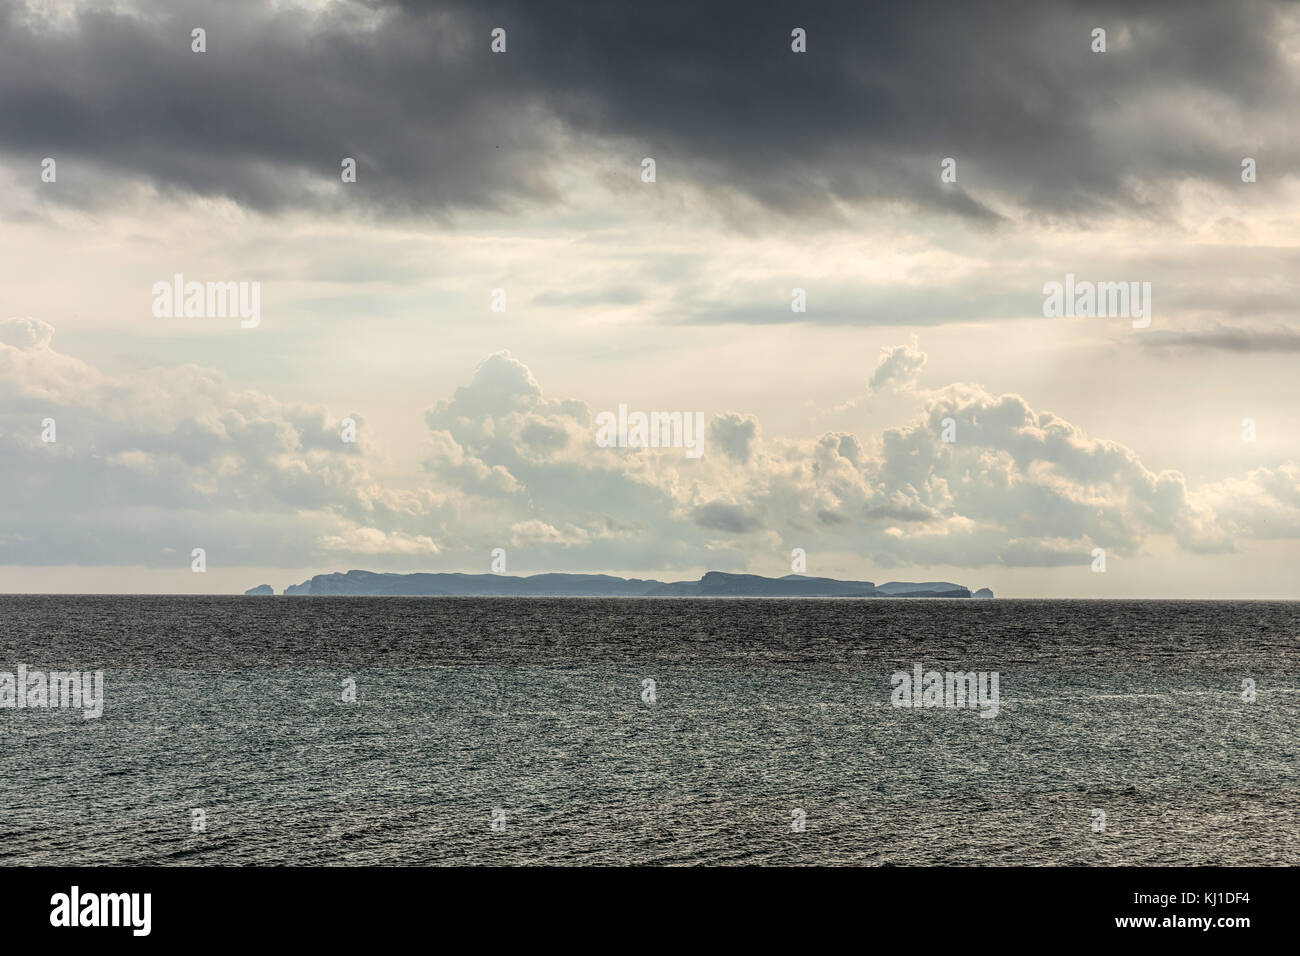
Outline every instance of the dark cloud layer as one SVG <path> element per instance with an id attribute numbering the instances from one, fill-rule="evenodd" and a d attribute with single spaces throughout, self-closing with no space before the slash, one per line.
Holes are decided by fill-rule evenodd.
<path id="1" fill-rule="evenodd" d="M 1153 332 L 1143 337 L 1141 341 L 1149 349 L 1188 349 L 1217 350 L 1233 352 L 1274 352 L 1279 353 L 1300 352 L 1300 333 L 1284 327 L 1267 330 L 1218 326 L 1212 330 L 1201 332 Z"/>
<path id="2" fill-rule="evenodd" d="M 1189 176 L 1231 182 L 1242 154 L 1276 152 L 1294 143 L 1286 104 L 1294 101 L 1295 80 L 1281 50 L 1283 6 L 1261 2 L 906 4 L 511 2 L 412 2 L 338 5 L 318 14 L 254 3 L 144 5 L 138 13 L 82 12 L 71 27 L 34 23 L 20 3 L 0 1 L 0 147 L 10 164 L 54 156 L 110 176 L 145 179 L 165 191 L 229 197 L 258 210 L 343 202 L 387 212 L 430 214 L 560 200 L 562 172 L 584 151 L 606 150 L 627 163 L 628 183 L 635 182 L 641 155 L 656 157 L 660 182 L 686 178 L 712 189 L 731 189 L 785 215 L 831 214 L 836 202 L 891 198 L 994 222 L 1004 201 L 1052 215 L 1071 214 L 1119 202 L 1151 203 L 1136 185 Z M 1208 101 L 1251 124 L 1251 143 L 1225 142 L 1196 112 Z M 337 172 L 343 155 L 359 159 L 360 182 L 341 190 Z M 200 24 L 208 30 L 208 54 L 190 53 L 189 31 Z M 1108 29 L 1109 53 L 1092 54 L 1088 36 L 1095 25 Z M 508 30 L 508 53 L 491 54 L 488 33 L 498 25 Z M 808 54 L 790 52 L 790 30 L 798 25 L 808 32 Z M 939 161 L 957 158 L 958 183 L 939 183 Z M 68 188 L 55 196 L 89 204 L 98 194 Z"/>

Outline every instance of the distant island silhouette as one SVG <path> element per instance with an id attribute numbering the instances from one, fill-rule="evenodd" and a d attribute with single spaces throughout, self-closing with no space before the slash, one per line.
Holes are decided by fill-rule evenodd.
<path id="1" fill-rule="evenodd" d="M 868 581 L 847 581 L 793 574 L 778 578 L 710 571 L 696 581 L 663 582 L 651 579 L 630 579 L 600 574 L 547 573 L 521 577 L 501 574 L 427 573 L 384 573 L 360 570 L 316 575 L 306 582 L 285 588 L 285 596 L 459 596 L 582 597 L 626 596 L 631 597 L 708 597 L 967 598 L 993 598 L 993 592 L 985 587 L 975 591 L 949 582 L 889 582 L 880 586 Z M 267 596 L 276 593 L 265 583 L 245 592 L 249 596 Z"/>

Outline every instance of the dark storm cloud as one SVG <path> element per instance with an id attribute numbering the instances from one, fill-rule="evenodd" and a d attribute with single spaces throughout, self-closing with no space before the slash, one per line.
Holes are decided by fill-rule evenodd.
<path id="1" fill-rule="evenodd" d="M 0 145 L 10 162 L 65 157 L 180 192 L 229 197 L 258 210 L 332 201 L 423 213 L 556 201 L 562 169 L 584 150 L 608 149 L 623 157 L 632 183 L 643 155 L 656 157 L 660 182 L 686 177 L 708 188 L 731 188 L 784 215 L 832 215 L 835 202 L 887 197 L 992 223 L 1000 216 L 987 202 L 1008 199 L 1049 214 L 1074 213 L 1117 202 L 1151 203 L 1132 184 L 1190 175 L 1231 183 L 1241 158 L 1290 141 L 1284 118 L 1296 84 L 1279 46 L 1281 7 L 1262 3 L 1093 3 L 905 4 L 514 2 L 412 2 L 332 7 L 318 14 L 254 3 L 145 5 L 139 15 L 82 12 L 71 29 L 35 27 L 13 1 L 0 6 Z M 1195 112 L 1205 101 L 1254 121 L 1250 143 L 1220 141 Z M 344 193 L 336 185 L 342 156 L 359 159 L 359 182 Z M 1096 25 L 1108 29 L 1109 53 L 1092 54 L 1088 35 Z M 958 161 L 958 183 L 939 183 L 939 162 L 949 155 Z M 498 25 L 508 30 L 508 53 L 489 52 L 489 32 Z M 191 27 L 208 29 L 208 54 L 189 52 Z M 790 30 L 807 29 L 808 53 L 790 52 Z"/>
<path id="2" fill-rule="evenodd" d="M 549 146 L 537 95 L 513 91 L 514 79 L 466 50 L 470 39 L 451 19 L 394 12 L 370 30 L 361 11 L 341 10 L 313 17 L 297 12 L 272 13 L 255 3 L 150 9 L 148 17 L 83 12 L 72 31 L 29 30 L 13 3 L 6 3 L 0 16 L 0 148 L 35 165 L 43 155 L 95 165 L 106 173 L 145 178 L 165 191 L 228 197 L 254 209 L 273 210 L 322 200 L 321 187 L 340 190 L 340 162 L 346 155 L 358 160 L 359 178 L 346 199 L 383 208 L 435 212 L 453 207 L 504 208 L 520 198 L 554 199 L 538 160 Z M 190 30 L 205 27 L 208 53 L 191 52 Z M 70 162 L 62 162 L 60 184 L 68 183 Z"/>

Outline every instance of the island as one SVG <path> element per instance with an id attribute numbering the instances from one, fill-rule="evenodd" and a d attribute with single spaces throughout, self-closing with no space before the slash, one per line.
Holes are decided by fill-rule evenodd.
<path id="1" fill-rule="evenodd" d="M 708 572 L 696 581 L 663 582 L 651 579 L 625 578 L 601 574 L 546 573 L 520 577 L 502 574 L 426 573 L 387 573 L 359 570 L 318 575 L 283 590 L 286 596 L 609 597 L 688 598 L 973 598 L 969 588 L 948 582 L 889 582 L 880 586 L 868 581 L 848 581 L 792 574 L 778 578 L 713 571 Z M 267 585 L 247 590 L 248 595 L 274 593 Z M 985 588 L 974 594 L 978 597 L 993 597 L 992 592 Z"/>

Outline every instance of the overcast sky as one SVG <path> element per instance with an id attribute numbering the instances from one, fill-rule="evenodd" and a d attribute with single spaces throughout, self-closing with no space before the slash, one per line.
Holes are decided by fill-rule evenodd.
<path id="1" fill-rule="evenodd" d="M 1300 9 L 1291 3 L 819 3 L 409 2 L 0 0 L 0 591 L 229 592 L 345 569 L 488 571 L 492 548 L 505 548 L 508 572 L 591 571 L 682 580 L 712 569 L 789 574 L 792 548 L 805 549 L 809 574 L 883 581 L 945 579 L 1009 596 L 1300 597 L 1300 123 Z M 619 408 L 704 414 L 704 451 L 597 447 L 596 415 Z M 1045 284 L 1075 281 L 1151 283 L 1150 326 L 1123 317 L 1044 317 Z M 260 282 L 260 319 L 155 316 L 155 282 Z M 207 573 L 191 572 L 192 549 L 205 549 Z M 342 182 L 343 158 L 356 159 L 356 182 Z M 356 420 L 356 443 L 342 441 L 342 419 Z"/>

